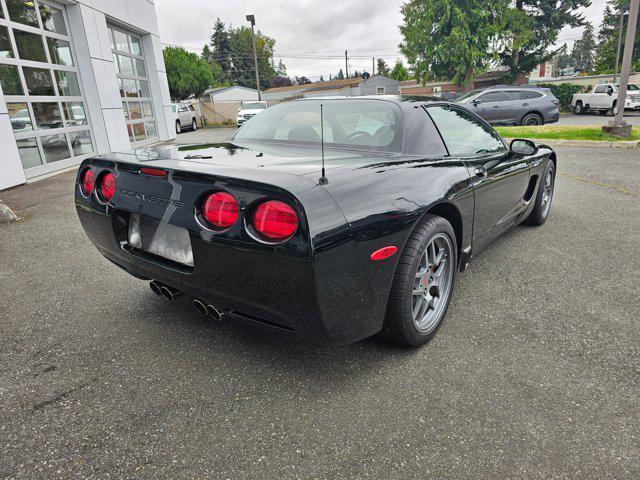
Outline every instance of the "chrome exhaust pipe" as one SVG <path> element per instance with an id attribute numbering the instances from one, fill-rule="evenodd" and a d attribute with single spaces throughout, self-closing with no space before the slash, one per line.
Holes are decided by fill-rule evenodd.
<path id="1" fill-rule="evenodd" d="M 163 294 L 161 290 L 161 284 L 158 282 L 154 280 L 149 283 L 150 289 L 151 287 L 152 292 L 158 296 L 163 296 Z"/>
<path id="2" fill-rule="evenodd" d="M 209 316 L 210 316 L 215 320 L 220 322 L 224 313 L 213 305 L 206 305 L 206 309 Z"/>
<path id="3" fill-rule="evenodd" d="M 207 307 L 207 305 L 202 301 L 198 299 L 194 299 L 193 302 L 194 307 L 204 316 L 207 316 L 209 313 Z"/>
<path id="4" fill-rule="evenodd" d="M 182 291 L 173 287 L 166 285 L 162 285 L 160 288 L 161 293 L 165 298 L 171 302 L 172 302 L 184 294 L 183 293 Z"/>

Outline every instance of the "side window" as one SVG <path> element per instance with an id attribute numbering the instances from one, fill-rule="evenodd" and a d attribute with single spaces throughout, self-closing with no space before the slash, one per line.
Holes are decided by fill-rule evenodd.
<path id="1" fill-rule="evenodd" d="M 517 90 L 508 91 L 508 90 L 502 92 L 502 101 L 519 101 L 528 99 L 526 92 L 520 90 L 515 91 Z"/>
<path id="2" fill-rule="evenodd" d="M 490 102 L 500 102 L 501 100 L 501 94 L 498 90 L 494 92 L 489 92 L 482 95 L 477 99 L 478 101 L 483 103 Z"/>
<path id="3" fill-rule="evenodd" d="M 605 85 L 598 85 L 595 90 L 594 93 L 605 93 L 606 89 Z"/>
<path id="4" fill-rule="evenodd" d="M 542 93 L 535 91 L 526 91 L 528 92 L 524 92 L 528 95 L 528 98 L 533 99 L 540 98 L 544 95 Z"/>
<path id="5" fill-rule="evenodd" d="M 470 112 L 448 106 L 438 106 L 436 107 L 428 107 L 427 111 L 437 127 L 449 151 L 451 156 L 472 156 L 482 154 L 506 151 L 500 136 L 491 128 Z"/>

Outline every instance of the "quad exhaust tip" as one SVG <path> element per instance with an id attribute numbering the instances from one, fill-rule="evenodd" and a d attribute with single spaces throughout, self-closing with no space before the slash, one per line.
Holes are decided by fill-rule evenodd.
<path id="1" fill-rule="evenodd" d="M 151 281 L 150 284 L 149 284 L 152 291 L 152 292 L 158 296 L 163 296 L 163 294 L 161 290 L 161 284 L 160 284 L 154 280 L 155 281 Z"/>
<path id="2" fill-rule="evenodd" d="M 196 298 L 193 302 L 195 308 L 204 316 L 209 316 L 215 320 L 220 321 L 223 315 L 223 312 L 214 306 L 206 303 Z"/>
<path id="3" fill-rule="evenodd" d="M 182 291 L 173 287 L 163 284 L 155 280 L 154 280 L 149 283 L 151 289 L 153 293 L 159 296 L 164 296 L 168 301 L 173 301 L 183 295 Z"/>

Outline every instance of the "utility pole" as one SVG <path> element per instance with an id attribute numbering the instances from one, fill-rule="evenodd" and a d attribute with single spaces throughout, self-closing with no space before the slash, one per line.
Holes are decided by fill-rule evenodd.
<path id="1" fill-rule="evenodd" d="M 637 24 L 640 5 L 640 0 L 631 0 L 625 43 L 625 47 L 622 62 L 622 66 L 620 78 L 620 83 L 618 91 L 617 104 L 618 111 L 615 116 L 614 120 L 610 125 L 603 127 L 603 130 L 617 136 L 626 137 L 630 136 L 631 132 L 632 126 L 626 123 L 623 118 L 628 82 L 631 69 L 631 65 Z"/>
<path id="2" fill-rule="evenodd" d="M 619 65 L 621 49 L 622 37 L 624 26 L 624 17 L 627 13 L 626 6 L 621 7 L 619 23 L 619 30 L 617 44 L 616 57 L 614 70 L 613 77 L 613 83 L 615 84 L 616 82 Z"/>
<path id="3" fill-rule="evenodd" d="M 375 75 L 375 57 L 372 57 L 372 69 L 371 76 Z"/>
<path id="4" fill-rule="evenodd" d="M 255 15 L 247 15 L 246 20 L 251 23 L 252 39 L 253 51 L 255 71 L 256 81 L 256 86 L 258 94 L 258 100 L 262 100 L 262 96 L 260 87 L 260 83 L 259 76 L 257 55 L 254 29 L 255 23 Z"/>
<path id="5" fill-rule="evenodd" d="M 348 67 L 348 52 L 349 51 L 345 50 L 345 78 L 349 78 Z"/>

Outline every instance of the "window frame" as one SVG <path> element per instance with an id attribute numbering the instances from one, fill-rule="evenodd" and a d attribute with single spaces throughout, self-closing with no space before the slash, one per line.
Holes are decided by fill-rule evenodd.
<path id="1" fill-rule="evenodd" d="M 135 148 L 154 144 L 160 142 L 160 134 L 158 126 L 158 114 L 154 102 L 148 65 L 145 58 L 143 35 L 114 23 L 110 22 L 107 25 L 111 49 L 116 69 L 116 76 L 118 84 L 118 89 L 125 114 L 125 124 L 131 145 Z M 128 51 L 118 49 L 113 32 L 117 32 L 126 36 Z M 123 73 L 120 64 L 120 57 L 129 58 L 132 62 L 133 74 Z M 128 96 L 124 86 L 125 81 L 134 81 L 136 85 L 137 96 Z M 137 141 L 134 126 L 141 125 L 145 133 L 145 139 Z M 131 119 L 131 105 L 136 106 L 140 106 L 141 118 Z M 139 55 L 133 53 L 133 39 L 137 39 L 141 50 Z M 152 116 L 144 117 L 144 103 L 150 103 Z M 148 89 L 149 96 L 142 96 L 141 82 L 146 82 Z M 137 61 L 143 62 L 145 76 L 139 74 Z M 149 136 L 149 129 L 146 125 L 152 123 L 154 136 Z M 177 106 L 178 114 L 181 106 Z"/>
<path id="2" fill-rule="evenodd" d="M 14 57 L 0 58 L 0 64 L 17 67 L 20 84 L 23 90 L 23 95 L 7 95 L 2 92 L 6 104 L 26 104 L 33 127 L 31 131 L 19 132 L 13 131 L 15 142 L 35 139 L 41 164 L 33 167 L 23 168 L 27 178 L 32 178 L 74 165 L 96 153 L 95 138 L 75 49 L 68 17 L 65 5 L 52 0 L 33 0 L 39 26 L 32 26 L 10 20 L 5 0 L 0 0 L 0 8 L 3 14 L 0 18 L 0 25 L 7 28 L 9 40 Z M 14 33 L 15 30 L 38 35 L 43 43 L 45 62 L 21 59 L 18 50 Z M 48 71 L 53 85 L 53 95 L 30 95 L 28 88 L 24 68 L 33 68 Z M 33 105 L 40 103 L 55 103 L 63 120 L 62 127 L 50 129 L 38 128 Z M 42 138 L 56 135 L 65 135 L 69 155 L 65 159 L 48 162 Z M 67 35 L 45 29 L 40 6 L 44 5 L 60 10 Z M 63 65 L 54 62 L 49 47 L 49 39 L 60 40 L 68 43 L 73 65 Z M 83 104 L 86 124 L 77 126 L 67 126 L 68 120 L 64 115 L 64 103 L 79 103 Z M 61 95 L 58 83 L 57 71 L 75 74 L 79 89 L 79 95 Z M 91 152 L 75 156 L 70 134 L 88 132 L 91 143 Z"/>

